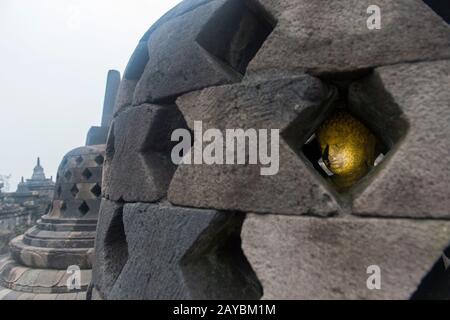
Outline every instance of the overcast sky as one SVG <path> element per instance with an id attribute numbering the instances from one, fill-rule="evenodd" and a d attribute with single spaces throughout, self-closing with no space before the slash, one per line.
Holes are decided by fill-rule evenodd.
<path id="1" fill-rule="evenodd" d="M 153 23 L 181 0 L 0 0 L 0 124 L 1 128 L 0 141 L 0 175 L 12 174 L 10 190 L 14 191 L 21 177 L 30 178 L 38 155 L 47 175 L 56 177 L 57 168 L 64 154 L 76 147 L 84 145 L 87 132 L 91 126 L 100 124 L 107 70 L 115 69 L 123 73 L 127 62 L 140 38 Z"/>

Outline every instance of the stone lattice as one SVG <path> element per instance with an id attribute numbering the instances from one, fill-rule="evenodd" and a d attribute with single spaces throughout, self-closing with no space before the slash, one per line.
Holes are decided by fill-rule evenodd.
<path id="1" fill-rule="evenodd" d="M 132 56 L 121 83 L 106 151 L 104 188 L 97 233 L 91 297 L 101 299 L 251 299 L 340 298 L 367 299 L 450 298 L 448 273 L 441 258 L 450 241 L 450 175 L 448 169 L 450 165 L 450 27 L 438 13 L 421 0 L 381 0 L 376 3 L 382 9 L 382 29 L 370 30 L 367 26 L 369 0 L 247 0 L 186 0 L 165 15 L 145 33 Z M 314 132 L 338 104 L 345 104 L 350 112 L 362 120 L 384 144 L 384 160 L 346 194 L 339 193 L 317 169 L 305 147 Z M 280 172 L 273 176 L 260 176 L 260 165 L 174 165 L 170 160 L 171 134 L 175 128 L 193 128 L 193 121 L 202 121 L 205 128 L 280 129 Z M 366 287 L 367 267 L 378 264 L 383 274 L 382 290 L 370 290 Z"/>

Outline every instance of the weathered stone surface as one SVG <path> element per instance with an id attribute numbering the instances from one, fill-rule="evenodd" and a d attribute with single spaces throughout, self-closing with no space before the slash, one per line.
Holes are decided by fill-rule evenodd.
<path id="1" fill-rule="evenodd" d="M 225 129 L 231 128 L 254 129 L 281 129 L 279 173 L 272 175 L 263 176 L 260 171 L 261 165 L 206 165 L 180 165 L 177 170 L 171 183 L 168 197 L 171 202 L 178 205 L 258 212 L 277 212 L 289 214 L 304 214 L 329 215 L 338 212 L 339 208 L 333 192 L 305 158 L 301 156 L 301 146 L 309 137 L 316 126 L 322 122 L 331 107 L 327 102 L 333 96 L 333 91 L 317 79 L 304 75 L 271 80 L 210 88 L 201 91 L 188 94 L 178 99 L 177 102 L 189 125 L 193 129 L 193 121 L 203 121 L 203 131 L 212 128 L 218 128 L 225 137 Z"/>
<path id="2" fill-rule="evenodd" d="M 402 62 L 432 60 L 446 58 L 450 58 L 450 27 L 421 0 L 402 0 L 396 1 L 382 0 L 375 3 L 381 8 L 381 30 L 370 30 L 367 26 L 367 21 L 371 15 L 367 13 L 368 6 L 376 4 L 370 0 L 317 1 L 301 0 L 257 0 L 277 21 L 276 28 L 266 41 L 248 68 L 248 73 L 287 70 L 304 70 L 317 74 L 351 71 Z"/>
<path id="3" fill-rule="evenodd" d="M 353 210 L 356 214 L 375 216 L 397 216 L 446 218 L 450 217 L 450 199 L 448 195 L 450 188 L 450 108 L 450 61 L 437 61 L 432 62 L 396 65 L 376 69 L 373 75 L 362 81 L 351 86 L 349 97 L 353 105 L 359 105 L 361 110 L 357 110 L 361 115 L 375 119 L 379 118 L 381 110 L 390 115 L 391 127 L 397 122 L 404 118 L 408 124 L 407 132 L 393 148 L 372 178 L 367 181 L 367 187 L 354 197 Z M 400 108 L 403 114 L 392 113 L 393 107 Z M 390 129 L 381 127 L 384 132 Z"/>
<path id="4" fill-rule="evenodd" d="M 31 299 L 38 295 L 46 294 L 56 296 L 56 294 L 76 294 L 81 291 L 86 291 L 88 285 L 91 280 L 91 270 L 82 270 L 80 276 L 80 289 L 69 289 L 67 286 L 67 281 L 70 274 L 63 270 L 41 269 L 27 267 L 17 263 L 16 259 L 10 259 L 6 258 L 0 262 L 2 271 L 0 277 L 0 288 L 4 288 L 12 290 L 18 295 L 24 293 L 28 293 L 27 298 Z M 7 298 L 12 299 L 11 295 Z"/>
<path id="5" fill-rule="evenodd" d="M 221 64 L 212 57 L 197 43 L 196 39 L 208 21 L 226 1 L 220 0 L 206 4 L 186 13 L 163 24 L 150 35 L 148 43 L 149 60 L 135 90 L 133 104 L 137 105 L 148 102 L 152 102 L 178 95 L 185 92 L 209 86 L 239 81 L 239 75 Z"/>
<path id="6" fill-rule="evenodd" d="M 127 67 L 119 92 L 116 111 L 126 106 L 165 101 L 172 101 L 178 96 L 186 92 L 220 84 L 239 82 L 249 63 L 273 29 L 272 23 L 256 11 L 254 6 L 245 1 L 237 0 L 218 0 L 214 1 L 185 1 L 161 18 L 146 34 L 139 43 Z"/>
<path id="7" fill-rule="evenodd" d="M 351 218 L 332 218 L 324 219 L 308 217 L 293 217 L 277 215 L 261 215 L 249 214 L 244 222 L 242 233 L 242 242 L 243 250 L 263 287 L 265 299 L 408 299 L 415 291 L 426 274 L 441 257 L 444 249 L 450 245 L 450 221 L 429 221 L 393 219 Z M 381 290 L 368 290 L 366 283 L 368 277 L 367 268 L 372 265 L 378 265 L 381 269 Z"/>
<path id="8" fill-rule="evenodd" d="M 3 299 L 56 299 L 58 294 L 62 294 L 61 299 L 72 297 L 63 295 L 72 293 L 67 286 L 67 279 L 70 275 L 66 271 L 69 266 L 77 266 L 81 269 L 87 269 L 81 271 L 81 289 L 74 293 L 77 300 L 84 297 L 78 291 L 86 291 L 91 278 L 92 259 L 98 210 L 100 204 L 102 177 L 102 167 L 105 155 L 105 145 L 97 145 L 78 148 L 70 152 L 64 157 L 58 170 L 56 189 L 52 206 L 48 213 L 39 220 L 37 225 L 27 230 L 24 234 L 13 239 L 10 243 L 10 257 L 0 264 L 0 285 L 10 291 Z M 22 298 L 23 293 L 31 294 Z"/>
<path id="9" fill-rule="evenodd" d="M 444 104 L 448 106 L 448 62 L 438 61 L 450 58 L 450 28 L 420 0 L 380 1 L 382 30 L 369 30 L 367 26 L 369 1 L 246 0 L 186 0 L 169 12 L 146 32 L 131 58 L 120 87 L 114 123 L 108 142 L 101 219 L 96 241 L 96 265 L 88 296 L 92 299 L 147 299 L 260 298 L 262 289 L 242 252 L 241 247 L 262 283 L 265 299 L 302 298 L 371 298 L 450 297 L 439 258 L 450 242 L 450 215 L 444 211 L 449 205 L 445 192 L 450 189 L 447 175 L 449 164 L 447 125 L 450 121 Z M 384 161 L 347 194 L 338 194 L 314 168 L 301 149 L 334 106 L 329 102 L 338 95 L 325 81 L 336 84 L 342 100 L 391 149 Z M 281 129 L 280 170 L 276 176 L 261 176 L 259 165 L 182 165 L 176 169 L 170 158 L 170 133 L 186 125 L 174 102 L 175 100 L 191 129 L 195 120 L 203 121 L 203 129 Z M 381 266 L 382 290 L 369 291 L 366 286 L 367 267 L 375 264 Z M 239 237 L 244 217 L 233 210 L 251 212 L 242 229 L 243 247 Z M 57 232 L 76 232 L 61 223 Z M 354 215 L 383 215 L 377 218 L 363 218 Z M 90 190 L 78 187 L 78 194 L 85 195 Z M 173 207 L 165 201 L 166 195 L 170 202 L 187 207 Z M 303 74 L 321 75 L 321 80 Z"/>
<path id="10" fill-rule="evenodd" d="M 149 29 L 140 40 L 129 61 L 120 84 L 115 106 L 115 112 L 121 111 L 124 107 L 132 105 L 134 93 L 137 84 L 144 71 L 149 59 L 147 44 L 150 35 L 160 26 L 174 18 L 182 15 L 187 12 L 194 10 L 195 8 L 211 1 L 212 0 L 192 0 L 190 1 L 183 1 L 164 15 L 153 25 Z"/>
<path id="11" fill-rule="evenodd" d="M 423 0 L 430 8 L 441 17 L 449 24 L 450 24 L 450 3 L 441 1 L 439 0 Z"/>
<path id="12" fill-rule="evenodd" d="M 89 291 L 92 292 L 92 299 L 96 300 L 101 298 L 101 292 L 108 294 L 113 287 L 128 258 L 128 249 L 126 237 L 123 224 L 123 204 L 117 203 L 103 199 L 99 214 L 99 220 L 97 229 L 95 259 L 96 262 L 93 267 L 93 274 L 92 283 L 96 285 L 91 287 Z"/>
<path id="13" fill-rule="evenodd" d="M 107 139 L 109 128 L 107 127 L 102 127 L 94 126 L 96 127 L 91 127 L 89 131 L 88 132 L 86 140 L 86 145 L 91 146 L 89 145 L 94 145 L 105 144 Z"/>
<path id="14" fill-rule="evenodd" d="M 172 207 L 167 204 L 125 204 L 123 211 L 123 225 L 128 251 L 128 258 L 113 287 L 109 290 L 110 283 L 100 288 L 94 283 L 95 290 L 101 290 L 101 296 L 108 299 L 197 299 L 258 298 L 259 288 L 255 278 L 245 261 L 239 246 L 238 234 L 242 220 L 242 215 L 207 210 Z M 103 208 L 110 209 L 107 220 L 118 213 L 117 206 L 106 203 Z M 97 248 L 112 251 L 115 244 L 106 242 L 106 246 Z M 119 221 L 108 224 L 111 228 L 107 233 L 117 229 Z M 106 252 L 102 253 L 106 259 L 115 258 Z M 96 269 L 96 272 L 106 270 Z M 94 279 L 100 279 L 96 275 Z"/>
<path id="15" fill-rule="evenodd" d="M 182 128 L 186 126 L 182 115 L 175 106 L 142 105 L 144 106 L 134 107 L 121 113 L 114 121 L 108 140 L 104 170 L 104 195 L 107 199 L 114 200 L 153 202 L 165 196 L 171 179 L 176 167 L 171 160 L 170 155 L 173 145 L 170 138 L 173 131 L 178 128 Z"/>

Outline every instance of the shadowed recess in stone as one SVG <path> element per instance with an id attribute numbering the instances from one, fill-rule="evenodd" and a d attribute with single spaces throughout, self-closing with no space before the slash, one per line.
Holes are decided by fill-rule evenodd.
<path id="1" fill-rule="evenodd" d="M 101 155 L 97 156 L 94 160 L 99 166 L 103 165 L 104 159 L 105 158 Z"/>
<path id="2" fill-rule="evenodd" d="M 90 179 L 92 175 L 91 171 L 87 168 L 82 172 L 83 177 L 84 177 L 88 180 Z"/>
<path id="3" fill-rule="evenodd" d="M 62 189 L 60 185 L 59 185 L 57 189 L 57 197 L 60 198 L 62 193 Z"/>
<path id="4" fill-rule="evenodd" d="M 107 199 L 117 201 L 121 198 L 125 201 L 134 202 L 138 201 L 147 202 L 153 202 L 165 196 L 176 167 L 171 158 L 172 149 L 178 142 L 171 142 L 171 135 L 177 129 L 187 127 L 183 116 L 175 105 L 161 106 L 145 104 L 141 106 L 131 108 L 122 112 L 115 118 L 108 142 L 104 173 L 104 183 L 102 192 Z"/>
<path id="5" fill-rule="evenodd" d="M 177 167 L 171 159 L 171 152 L 177 143 L 177 142 L 171 140 L 171 136 L 174 130 L 181 128 L 186 129 L 187 125 L 183 116 L 176 106 L 171 106 L 169 110 L 159 113 L 154 120 L 154 124 L 150 126 L 148 131 L 145 136 L 143 143 L 139 151 L 145 160 L 146 165 L 153 173 L 154 179 L 154 183 L 160 185 L 160 188 L 167 189 L 168 185 L 167 182 L 170 181 Z"/>
<path id="6" fill-rule="evenodd" d="M 113 158 L 115 153 L 115 146 L 114 121 L 111 125 L 111 126 L 107 141 L 106 148 L 105 152 L 106 160 L 111 161 L 112 161 Z"/>
<path id="7" fill-rule="evenodd" d="M 74 184 L 70 191 L 72 192 L 70 193 L 74 196 L 72 197 L 76 197 L 79 192 L 79 190 L 76 184 Z"/>
<path id="8" fill-rule="evenodd" d="M 201 235 L 184 256 L 180 262 L 180 265 L 183 271 L 184 278 L 192 294 L 192 299 L 221 299 L 222 293 L 211 289 L 218 288 L 229 293 L 231 298 L 256 300 L 261 298 L 263 294 L 263 289 L 241 248 L 241 240 L 240 235 L 244 218 L 244 214 L 237 214 L 235 218 L 228 221 L 216 221 L 209 227 L 213 229 L 217 227 L 217 231 L 213 234 L 207 234 Z"/>
<path id="9" fill-rule="evenodd" d="M 78 209 L 79 211 L 82 215 L 86 215 L 89 211 L 90 209 L 89 207 L 85 201 L 83 201 L 83 202 Z"/>
<path id="10" fill-rule="evenodd" d="M 99 197 L 101 194 L 101 187 L 97 182 L 94 187 L 92 187 L 90 191 L 91 191 L 91 193 L 95 195 L 97 197 Z"/>
<path id="11" fill-rule="evenodd" d="M 196 40 L 199 45 L 212 55 L 239 73 L 244 75 L 248 65 L 275 27 L 275 21 L 257 2 L 248 0 L 230 0 L 219 10 L 215 14 L 208 22 L 198 36 Z"/>
<path id="12" fill-rule="evenodd" d="M 315 123 L 307 135 L 308 139 L 304 141 L 298 139 L 303 128 L 299 128 L 295 121 L 282 135 L 294 151 L 302 158 L 310 163 L 309 168 L 314 169 L 331 187 L 339 192 L 343 201 L 348 200 L 347 195 L 359 191 L 370 183 L 370 178 L 376 173 L 382 162 L 388 158 L 390 151 L 395 150 L 395 145 L 406 135 L 408 124 L 398 105 L 391 101 L 366 101 L 362 99 L 354 99 L 349 92 L 350 87 L 357 88 L 358 84 L 371 74 L 369 70 L 361 70 L 356 72 L 329 74 L 322 80 L 338 90 L 325 118 Z M 340 173 L 339 165 L 333 164 L 333 159 L 346 154 L 349 149 L 354 151 L 350 158 L 353 162 L 359 157 L 360 164 L 359 168 L 354 168 L 352 172 Z M 359 91 L 355 89 L 353 95 Z M 342 167 L 346 162 L 342 160 Z"/>
<path id="13" fill-rule="evenodd" d="M 111 218 L 116 221 L 110 224 L 107 239 L 114 274 L 109 274 L 104 262 L 96 269 L 104 274 L 97 273 L 94 277 L 104 283 L 98 288 L 107 299 L 256 299 L 262 296 L 262 290 L 241 249 L 239 236 L 244 215 L 230 212 L 174 207 L 167 204 L 150 204 L 136 203 L 124 205 L 122 219 L 117 209 Z M 99 248 L 98 254 L 105 255 L 105 248 Z M 112 278 L 114 281 L 112 289 L 109 288 Z M 118 257 L 115 250 L 123 253 Z M 125 245 L 129 247 L 126 257 Z"/>
<path id="14" fill-rule="evenodd" d="M 430 271 L 423 279 L 416 292 L 412 295 L 411 299 L 416 300 L 450 300 L 450 246 L 443 252 L 443 256 L 438 260 Z"/>
<path id="15" fill-rule="evenodd" d="M 450 3 L 449 1 L 437 0 L 423 0 L 433 11 L 441 17 L 449 24 L 450 24 Z"/>
<path id="16" fill-rule="evenodd" d="M 131 105 L 138 106 L 147 103 L 172 104 L 181 94 L 212 86 L 240 82 L 248 66 L 273 30 L 274 26 L 273 19 L 255 1 L 229 0 L 218 0 L 207 2 L 153 29 L 147 40 L 139 43 L 133 56 L 144 58 L 146 62 L 144 70 L 135 74 L 140 76 L 134 80 L 127 80 L 127 72 L 119 93 L 117 109 Z M 132 58 L 129 65 L 140 69 L 143 65 Z"/>
<path id="17" fill-rule="evenodd" d="M 123 208 L 121 205 L 114 213 L 114 215 L 111 221 L 104 240 L 104 272 L 109 280 L 111 285 L 116 281 L 120 274 L 128 259 L 128 246 L 124 229 L 123 220 Z"/>

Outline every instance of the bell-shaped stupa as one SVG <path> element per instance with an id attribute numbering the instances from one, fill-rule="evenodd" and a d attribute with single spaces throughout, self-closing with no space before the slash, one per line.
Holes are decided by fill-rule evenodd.
<path id="1" fill-rule="evenodd" d="M 94 245 L 95 233 L 101 196 L 102 174 L 106 140 L 110 124 L 111 114 L 114 106 L 116 93 L 120 80 L 120 74 L 116 71 L 109 71 L 108 77 L 102 126 L 89 129 L 86 146 L 74 149 L 65 155 L 59 167 L 52 205 L 48 213 L 41 218 L 36 225 L 20 236 L 12 240 L 10 244 L 11 255 L 0 261 L 0 299 L 85 299 L 86 291 L 91 279 L 92 257 Z M 41 180 L 45 176 L 38 160 L 32 179 Z"/>

